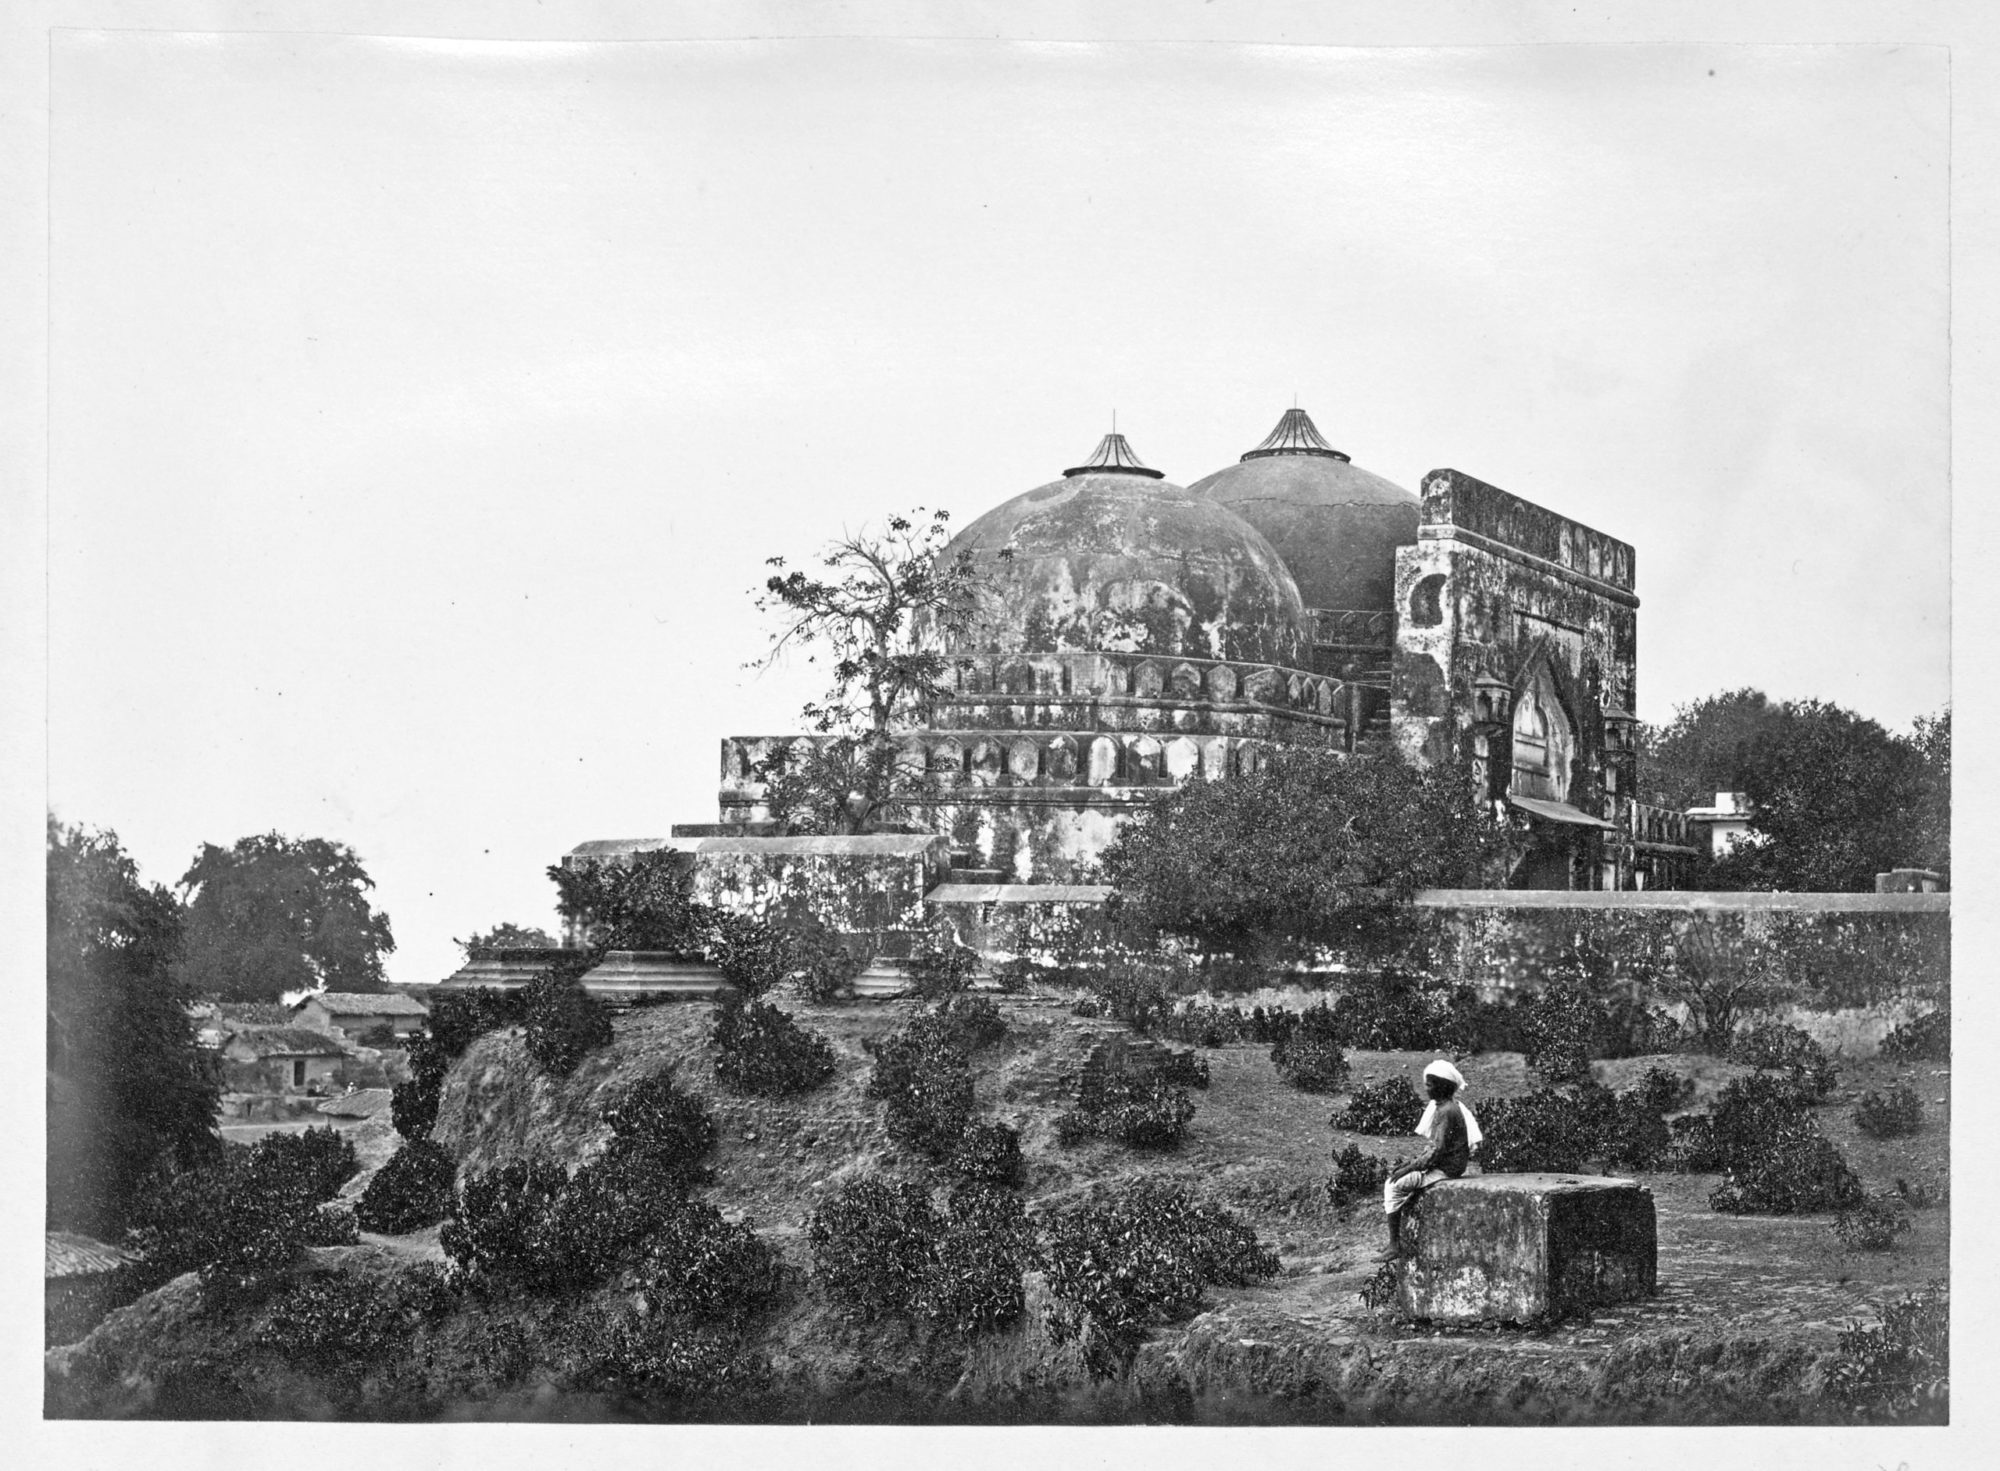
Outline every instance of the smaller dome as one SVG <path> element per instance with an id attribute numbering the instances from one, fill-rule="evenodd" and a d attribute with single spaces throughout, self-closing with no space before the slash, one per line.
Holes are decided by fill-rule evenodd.
<path id="1" fill-rule="evenodd" d="M 1280 556 L 1251 525 L 1213 501 L 1172 483 L 1142 463 L 1121 434 L 1107 434 L 1089 460 L 1064 472 L 1062 478 L 1013 498 L 975 520 L 955 537 L 944 555 L 970 552 L 988 567 L 995 597 L 969 652 L 1042 653 L 1066 650 L 1143 653 L 1296 664 L 1307 640 L 1304 606 Z"/>
<path id="2" fill-rule="evenodd" d="M 1229 508 L 1259 530 L 1279 552 L 1309 608 L 1391 611 L 1396 548 L 1416 543 L 1422 504 L 1416 495 L 1360 467 L 1321 435 L 1305 410 L 1287 409 L 1270 435 L 1235 464 L 1193 483 L 1190 490 Z"/>

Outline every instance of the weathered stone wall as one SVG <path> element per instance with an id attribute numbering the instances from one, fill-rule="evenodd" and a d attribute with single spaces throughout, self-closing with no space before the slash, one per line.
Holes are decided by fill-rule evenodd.
<path id="1" fill-rule="evenodd" d="M 874 934 L 879 955 L 905 955 L 914 936 L 926 926 L 925 894 L 946 875 L 950 864 L 949 844 L 942 836 L 868 835 L 843 837 L 711 837 L 694 843 L 692 893 L 697 902 L 757 917 L 811 917 L 845 934 Z"/>
<path id="2" fill-rule="evenodd" d="M 1113 932 L 1104 904 L 1111 891 L 1105 886 L 1081 885 L 962 884 L 946 882 L 928 896 L 927 907 L 943 923 L 949 926 L 959 941 L 978 951 L 991 963 L 1021 957 L 1051 964 L 1054 958 L 1109 939 Z"/>
<path id="3" fill-rule="evenodd" d="M 1440 976 L 1496 996 L 1537 985 L 1548 967 L 1581 958 L 1643 994 L 1663 966 L 1693 943 L 1710 938 L 1792 998 L 1794 1006 L 1817 1013 L 1868 1009 L 1876 1019 L 1856 1031 L 1886 1031 L 1894 1004 L 1937 999 L 1949 991 L 1950 895 L 1800 894 L 1651 891 L 1640 893 L 1479 890 L 1434 890 L 1418 895 L 1417 908 Z"/>

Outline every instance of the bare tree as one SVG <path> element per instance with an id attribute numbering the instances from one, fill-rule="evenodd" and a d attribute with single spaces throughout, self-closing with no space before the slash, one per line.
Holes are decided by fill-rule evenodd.
<path id="1" fill-rule="evenodd" d="M 803 757 L 784 747 L 757 765 L 772 816 L 789 828 L 834 833 L 865 833 L 892 819 L 927 792 L 923 771 L 898 760 L 897 736 L 922 722 L 958 662 L 948 650 L 978 621 L 986 573 L 969 549 L 949 553 L 949 513 L 919 509 L 890 517 L 881 529 L 844 534 L 822 550 L 815 573 L 790 568 L 777 556 L 756 606 L 779 623 L 768 652 L 754 667 L 767 667 L 795 648 L 832 675 L 826 695 L 805 705 L 802 714 L 821 739 Z"/>

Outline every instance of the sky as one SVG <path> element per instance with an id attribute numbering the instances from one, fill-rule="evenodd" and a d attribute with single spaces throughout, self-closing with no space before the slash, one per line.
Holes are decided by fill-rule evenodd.
<path id="1" fill-rule="evenodd" d="M 770 635 L 750 602 L 766 561 L 918 505 L 967 520 L 1084 458 L 1115 415 L 1140 457 L 1183 485 L 1236 460 L 1295 399 L 1355 462 L 1413 490 L 1431 468 L 1455 467 L 1637 546 L 1641 716 L 1741 685 L 1843 703 L 1898 729 L 1950 701 L 1950 319 L 1947 65 L 1938 47 L 1545 45 L 1450 49 L 841 40 L 577 44 L 63 31 L 51 42 L 47 795 L 60 818 L 116 829 L 149 878 L 176 881 L 201 846 L 270 830 L 347 842 L 363 858 L 398 937 L 391 978 L 433 982 L 458 964 L 453 939 L 501 922 L 555 924 L 545 867 L 575 843 L 714 820 L 719 739 L 795 729 L 809 670 L 752 670 Z"/>

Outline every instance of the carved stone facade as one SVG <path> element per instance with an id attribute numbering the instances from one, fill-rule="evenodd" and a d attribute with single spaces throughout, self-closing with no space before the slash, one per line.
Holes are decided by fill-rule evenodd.
<path id="1" fill-rule="evenodd" d="M 985 563 L 993 587 L 991 617 L 948 650 L 962 661 L 951 689 L 901 747 L 930 794 L 915 815 L 926 830 L 948 836 L 960 862 L 1015 882 L 1066 883 L 1085 878 L 1130 811 L 1183 781 L 1253 771 L 1278 748 L 1306 745 L 1351 752 L 1393 742 L 1413 759 L 1469 758 L 1483 793 L 1521 825 L 1527 854 L 1513 882 L 1539 888 L 1623 888 L 1670 883 L 1684 854 L 1632 800 L 1637 605 L 1632 547 L 1451 469 L 1431 473 L 1419 498 L 1351 464 L 1295 409 L 1242 461 L 1183 490 L 1141 465 L 1121 435 L 1108 435 L 1090 461 L 976 519 L 951 545 Z M 776 748 L 811 736 L 725 738 L 718 805 L 724 830 L 741 832 L 769 817 L 757 768 Z"/>

